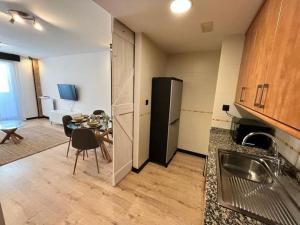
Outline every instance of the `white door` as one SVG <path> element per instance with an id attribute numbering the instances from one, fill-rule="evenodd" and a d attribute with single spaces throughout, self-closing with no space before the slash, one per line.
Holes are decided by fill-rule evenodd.
<path id="1" fill-rule="evenodd" d="M 113 184 L 114 186 L 119 182 L 131 171 L 132 167 L 133 136 L 133 108 L 134 74 L 134 33 L 122 24 L 115 20 L 113 30 L 112 55 L 112 103 L 113 125 L 113 148 Z"/>

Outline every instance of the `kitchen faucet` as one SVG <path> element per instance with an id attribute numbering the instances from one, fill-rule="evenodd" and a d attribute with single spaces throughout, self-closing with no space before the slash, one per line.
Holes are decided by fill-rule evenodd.
<path id="1" fill-rule="evenodd" d="M 272 157 L 268 157 L 266 158 L 271 158 L 276 164 L 275 175 L 278 176 L 280 172 L 280 165 L 281 163 L 279 158 L 278 147 L 277 139 L 273 136 L 270 134 L 263 132 L 252 132 L 245 136 L 242 142 L 243 147 L 244 146 L 248 144 L 246 141 L 251 137 L 257 135 L 261 135 L 269 137 L 272 141 L 273 151 L 273 155 Z"/>

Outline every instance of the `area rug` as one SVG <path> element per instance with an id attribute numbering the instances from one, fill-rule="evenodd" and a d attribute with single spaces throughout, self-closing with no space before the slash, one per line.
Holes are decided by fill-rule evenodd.
<path id="1" fill-rule="evenodd" d="M 56 146 L 67 142 L 68 138 L 64 135 L 63 131 L 49 127 L 44 126 L 33 126 L 21 128 L 15 132 L 25 138 L 18 144 L 14 144 L 11 140 L 6 141 L 5 144 L 0 144 L 0 166 L 4 165 L 17 160 L 40 152 Z M 0 131 L 0 141 L 6 135 Z"/>

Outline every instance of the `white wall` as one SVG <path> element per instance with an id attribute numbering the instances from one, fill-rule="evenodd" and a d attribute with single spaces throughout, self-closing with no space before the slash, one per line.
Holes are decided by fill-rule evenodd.
<path id="1" fill-rule="evenodd" d="M 202 154 L 207 154 L 208 148 L 211 123 L 217 78 L 220 55 L 220 51 L 213 51 L 211 52 L 201 52 L 181 54 L 176 54 L 168 55 L 168 59 L 166 69 L 166 75 L 175 77 L 183 80 L 183 91 L 181 112 L 180 123 L 178 148 Z"/>
<path id="2" fill-rule="evenodd" d="M 25 57 L 21 57 L 21 61 L 20 62 L 16 62 L 17 77 L 18 77 L 21 104 L 22 114 L 24 119 L 29 118 L 36 117 L 38 116 L 37 107 L 37 103 L 36 99 L 34 81 L 32 67 L 32 63 L 30 59 Z"/>
<path id="3" fill-rule="evenodd" d="M 225 129 L 230 129 L 231 123 L 231 118 L 227 116 L 225 112 L 222 111 L 223 104 L 230 105 L 230 114 L 235 116 L 240 117 L 241 115 L 237 109 L 234 104 L 235 100 L 236 90 L 239 74 L 242 56 L 244 45 L 244 35 L 232 35 L 223 40 L 222 45 L 218 76 L 216 91 L 215 95 L 213 112 L 212 127 L 224 128 Z"/>
<path id="4" fill-rule="evenodd" d="M 152 86 L 152 78 L 156 76 L 162 76 L 165 71 L 166 60 L 166 56 L 164 52 L 159 49 L 146 35 L 142 34 L 136 34 L 135 47 L 135 79 L 134 110 L 134 139 L 133 162 L 133 168 L 139 168 L 149 157 L 149 151 L 150 129 L 151 96 Z M 145 100 L 149 100 L 149 104 L 145 105 Z"/>
<path id="5" fill-rule="evenodd" d="M 100 52 L 65 56 L 42 59 L 39 61 L 41 80 L 42 93 L 46 96 L 49 96 L 55 99 L 57 109 L 65 109 L 69 110 L 73 108 L 73 111 L 80 112 L 86 114 L 91 114 L 96 109 L 102 109 L 111 114 L 111 73 L 110 50 L 104 50 Z M 57 85 L 61 83 L 64 84 L 75 84 L 78 92 L 79 100 L 74 103 L 73 102 L 59 99 L 59 95 Z"/>
<path id="6" fill-rule="evenodd" d="M 278 129 L 275 129 L 275 135 L 279 141 L 279 145 L 278 147 L 279 151 L 289 162 L 295 166 L 300 170 L 300 140 L 295 138 L 284 132 Z"/>

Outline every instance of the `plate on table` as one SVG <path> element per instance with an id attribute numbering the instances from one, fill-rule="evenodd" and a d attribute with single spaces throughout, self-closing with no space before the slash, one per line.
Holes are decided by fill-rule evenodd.
<path id="1" fill-rule="evenodd" d="M 83 122 L 86 122 L 88 120 L 86 118 L 83 117 L 79 118 L 74 118 L 70 121 L 77 124 L 78 123 L 79 124 Z"/>

